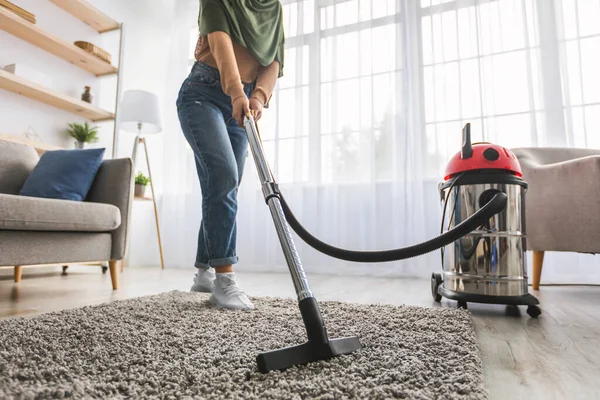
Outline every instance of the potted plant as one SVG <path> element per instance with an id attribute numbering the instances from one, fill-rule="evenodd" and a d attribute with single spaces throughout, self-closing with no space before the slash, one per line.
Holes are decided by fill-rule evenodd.
<path id="1" fill-rule="evenodd" d="M 75 148 L 80 149 L 85 148 L 88 143 L 93 143 L 98 142 L 98 127 L 92 127 L 86 122 L 83 124 L 74 123 L 68 124 L 69 128 L 67 132 L 72 138 L 76 139 Z"/>
<path id="2" fill-rule="evenodd" d="M 135 178 L 135 196 L 138 197 L 145 197 L 145 193 L 147 185 L 150 183 L 150 179 L 144 175 L 143 174 L 142 172 L 138 172 L 137 176 Z"/>

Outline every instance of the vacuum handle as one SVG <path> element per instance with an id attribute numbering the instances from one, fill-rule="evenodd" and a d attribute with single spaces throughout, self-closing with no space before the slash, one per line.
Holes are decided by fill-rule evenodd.
<path id="1" fill-rule="evenodd" d="M 467 159 L 472 157 L 473 156 L 473 152 L 471 138 L 471 132 L 470 127 L 471 127 L 470 123 L 467 123 L 464 127 L 462 131 L 462 141 L 461 158 L 463 159 Z"/>
<path id="2" fill-rule="evenodd" d="M 275 182 L 268 164 L 264 156 L 264 151 L 256 123 L 252 115 L 250 114 L 244 116 L 244 125 L 258 173 L 261 183 L 270 182 Z"/>
<path id="3" fill-rule="evenodd" d="M 276 230 L 294 285 L 299 301 L 309 298 L 313 298 L 314 296 L 311 290 L 292 236 L 292 232 L 284 213 L 280 200 L 280 196 L 272 174 L 264 153 L 258 129 L 254 119 L 252 115 L 245 115 L 244 122 L 245 129 L 261 183 L 263 194 L 266 202 L 271 212 L 272 217 Z"/>

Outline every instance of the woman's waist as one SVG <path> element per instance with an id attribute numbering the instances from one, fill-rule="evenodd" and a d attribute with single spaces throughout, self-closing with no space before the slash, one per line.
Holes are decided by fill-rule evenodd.
<path id="1" fill-rule="evenodd" d="M 261 65 L 251 53 L 247 49 L 240 45 L 234 42 L 234 52 L 237 66 L 242 82 L 247 83 L 253 82 L 257 79 L 261 66 Z M 196 61 L 200 62 L 214 69 L 218 72 L 216 61 L 208 46 L 202 46 L 196 53 Z"/>
<path id="2" fill-rule="evenodd" d="M 221 78 L 220 73 L 217 67 L 210 64 L 206 62 L 200 61 L 196 61 L 194 64 L 190 74 L 192 76 L 195 74 L 201 74 L 208 78 L 212 80 L 221 82 Z M 245 79 L 241 76 L 244 89 L 254 85 L 256 78 L 252 79 Z"/>
<path id="3" fill-rule="evenodd" d="M 198 83 L 218 88 L 220 93 L 222 91 L 221 78 L 220 73 L 217 67 L 201 61 L 196 61 L 193 66 L 187 80 L 192 84 Z M 244 91 L 248 97 L 250 96 L 255 87 L 255 80 L 250 82 L 242 82 Z"/>

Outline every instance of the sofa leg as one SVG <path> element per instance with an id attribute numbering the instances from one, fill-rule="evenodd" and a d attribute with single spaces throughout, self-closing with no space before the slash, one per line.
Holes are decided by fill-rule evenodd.
<path id="1" fill-rule="evenodd" d="M 109 261 L 109 266 L 113 290 L 117 290 L 118 288 L 118 261 L 116 260 L 113 260 Z"/>
<path id="2" fill-rule="evenodd" d="M 22 273 L 22 266 L 15 266 L 14 269 L 14 281 L 17 283 L 21 281 Z"/>
<path id="3" fill-rule="evenodd" d="M 544 257 L 544 251 L 533 251 L 533 269 L 532 286 L 533 290 L 539 290 L 540 283 L 541 279 L 542 270 Z"/>

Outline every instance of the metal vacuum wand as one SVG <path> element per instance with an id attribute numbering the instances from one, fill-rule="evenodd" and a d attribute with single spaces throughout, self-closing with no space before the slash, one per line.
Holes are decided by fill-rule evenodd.
<path id="1" fill-rule="evenodd" d="M 283 212 L 278 188 L 265 157 L 257 127 L 252 115 L 244 117 L 244 125 L 245 129 L 261 183 L 263 195 L 271 213 L 275 226 L 293 282 L 298 299 L 301 314 L 307 333 L 308 341 L 300 345 L 262 353 L 257 356 L 257 362 L 259 370 L 264 373 L 273 370 L 279 370 L 320 360 L 328 359 L 339 355 L 351 353 L 362 348 L 359 340 L 356 336 L 329 340 L 317 301 L 311 290 L 298 253 L 294 243 L 290 227 Z"/>

